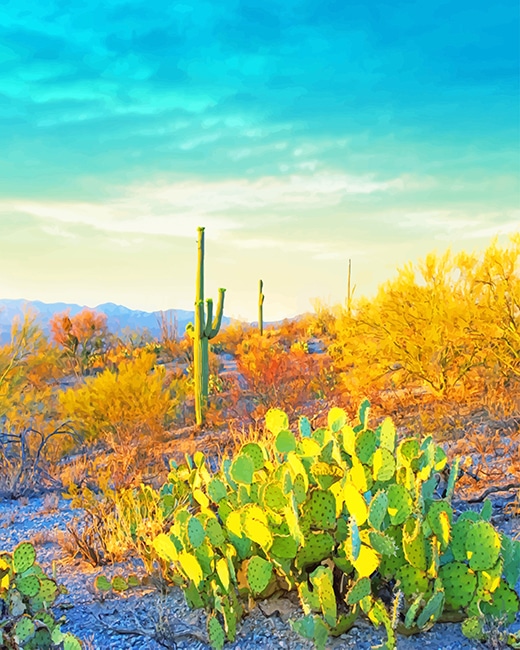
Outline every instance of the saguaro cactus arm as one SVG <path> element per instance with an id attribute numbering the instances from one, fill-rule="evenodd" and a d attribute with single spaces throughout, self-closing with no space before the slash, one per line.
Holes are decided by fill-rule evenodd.
<path id="1" fill-rule="evenodd" d="M 214 319 L 212 319 L 212 315 L 213 301 L 210 299 L 207 300 L 208 307 L 208 311 L 206 329 L 206 336 L 210 339 L 214 337 L 219 332 L 221 325 L 223 314 L 224 298 L 226 289 L 222 288 L 219 288 L 219 296 L 217 306 L 217 311 Z"/>

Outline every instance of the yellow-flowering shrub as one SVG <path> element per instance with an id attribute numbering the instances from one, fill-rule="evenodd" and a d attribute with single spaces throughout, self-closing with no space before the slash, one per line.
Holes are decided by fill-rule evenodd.
<path id="1" fill-rule="evenodd" d="M 76 428 L 88 441 L 101 437 L 116 435 L 120 440 L 136 432 L 147 434 L 162 431 L 174 418 L 180 403 L 184 398 L 184 379 L 175 379 L 167 386 L 165 367 L 155 366 L 156 356 L 149 352 L 143 352 L 140 356 L 121 362 L 117 373 L 107 369 L 95 378 L 87 378 L 84 385 L 79 388 L 69 389 L 60 394 L 60 401 L 64 416 L 73 420 Z"/>

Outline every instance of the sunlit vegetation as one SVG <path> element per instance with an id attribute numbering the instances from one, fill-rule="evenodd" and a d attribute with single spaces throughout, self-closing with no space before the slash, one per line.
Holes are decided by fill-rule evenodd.
<path id="1" fill-rule="evenodd" d="M 83 526 L 68 528 L 74 551 L 95 566 L 138 556 L 150 574 L 158 563 L 163 580 L 181 584 L 193 604 L 209 606 L 213 647 L 221 647 L 226 615 L 236 623 L 242 617 L 236 600 L 220 587 L 227 581 L 258 593 L 254 577 L 229 576 L 236 554 L 248 564 L 257 562 L 262 585 L 271 585 L 272 570 L 278 560 L 271 557 L 272 536 L 261 514 L 252 524 L 263 565 L 235 540 L 248 518 L 235 522 L 225 533 L 231 561 L 214 539 L 209 553 L 217 554 L 218 588 L 198 596 L 192 584 L 211 559 L 196 554 L 211 519 L 207 505 L 223 487 L 211 481 L 210 472 L 220 467 L 219 480 L 235 507 L 256 501 L 251 489 L 252 471 L 278 496 L 289 527 L 279 529 L 280 549 L 305 536 L 284 509 L 287 505 L 279 483 L 287 453 L 298 450 L 290 480 L 291 491 L 314 453 L 322 464 L 343 466 L 331 449 L 338 444 L 347 455 L 364 458 L 367 450 L 346 448 L 342 438 L 327 448 L 327 433 L 310 436 L 311 430 L 339 432 L 349 416 L 364 431 L 358 407 L 368 397 L 376 425 L 391 415 L 400 437 L 419 442 L 429 435 L 438 447 L 424 443 L 424 458 L 431 473 L 439 469 L 434 458 L 462 453 L 465 470 L 458 484 L 470 494 L 502 482 L 505 474 L 511 482 L 520 481 L 518 454 L 520 414 L 520 233 L 502 247 L 495 240 L 483 253 L 429 254 L 426 259 L 403 267 L 370 298 L 348 299 L 343 306 L 316 305 L 313 313 L 261 329 L 237 321 L 215 334 L 208 346 L 208 397 L 204 407 L 204 424 L 196 424 L 193 334 L 178 332 L 175 324 L 163 320 L 159 339 L 146 332 L 128 332 L 118 338 L 108 331 L 105 317 L 88 309 L 71 318 L 68 313 L 55 314 L 47 336 L 30 314 L 12 324 L 11 340 L 0 349 L 0 494 L 15 498 L 41 487 L 65 489 L 73 507 L 85 510 Z M 273 424 L 273 409 L 283 417 L 306 416 L 299 432 L 310 441 L 299 448 L 288 426 Z M 313 618 L 300 631 L 315 640 L 335 627 L 336 610 L 327 610 L 325 628 Z M 392 460 L 383 442 L 379 454 L 388 466 L 403 465 L 402 475 L 391 478 L 416 496 L 403 460 Z M 194 529 L 175 546 L 165 536 L 178 514 Z M 353 561 L 352 536 L 359 533 L 346 518 L 344 543 L 350 537 L 350 554 L 339 558 L 346 575 Z M 314 477 L 324 493 L 339 477 L 330 468 Z M 377 599 L 368 608 L 393 634 Z M 263 428 L 264 417 L 271 413 L 271 432 L 287 431 L 275 441 Z M 285 557 L 286 583 L 291 587 L 289 565 L 295 556 Z M 233 614 L 218 615 L 219 597 Z M 341 428 L 332 421 L 330 411 L 341 415 Z M 354 482 L 365 481 L 365 474 L 357 472 Z M 421 481 L 426 480 L 416 465 L 412 466 Z M 219 513 L 221 523 L 231 515 Z M 192 552 L 198 563 L 186 559 Z M 367 570 L 357 578 L 369 578 Z"/>

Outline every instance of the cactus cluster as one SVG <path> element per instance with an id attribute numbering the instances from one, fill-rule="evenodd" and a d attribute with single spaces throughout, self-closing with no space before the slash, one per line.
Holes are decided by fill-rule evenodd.
<path id="1" fill-rule="evenodd" d="M 208 636 L 216 650 L 235 638 L 237 626 L 251 599 L 265 598 L 279 589 L 298 592 L 304 616 L 292 624 L 300 634 L 313 640 L 317 648 L 324 648 L 328 636 L 345 633 L 361 615 L 387 631 L 386 648 L 395 648 L 397 632 L 411 634 L 426 630 L 439 620 L 464 620 L 463 631 L 473 638 L 482 638 L 486 617 L 503 617 L 512 622 L 520 606 L 514 587 L 520 574 L 520 543 L 498 533 L 489 522 L 489 506 L 481 513 L 465 512 L 456 521 L 450 502 L 458 463 L 452 464 L 449 497 L 435 498 L 436 474 L 445 468 L 447 455 L 431 439 L 408 438 L 398 441 L 393 423 L 388 418 L 374 430 L 368 427 L 369 403 L 363 402 L 358 413 L 359 424 L 351 427 L 343 410 L 334 407 L 328 414 L 328 426 L 313 431 L 306 417 L 299 420 L 297 434 L 290 430 L 286 413 L 273 409 L 266 415 L 266 427 L 272 436 L 272 444 L 247 443 L 232 460 L 225 460 L 217 473 L 211 472 L 201 451 L 178 467 L 173 462 L 166 493 L 184 494 L 170 530 L 151 540 L 151 548 L 167 577 L 183 588 L 189 605 L 208 609 Z"/>
<path id="2" fill-rule="evenodd" d="M 0 648 L 12 649 L 43 650 L 53 648 L 59 648 L 63 650 L 80 650 L 82 646 L 78 639 L 70 633 L 64 633 L 60 630 L 65 618 L 55 619 L 50 608 L 60 592 L 60 588 L 54 580 L 47 577 L 36 561 L 36 551 L 30 542 L 21 542 L 12 553 L 0 552 Z"/>

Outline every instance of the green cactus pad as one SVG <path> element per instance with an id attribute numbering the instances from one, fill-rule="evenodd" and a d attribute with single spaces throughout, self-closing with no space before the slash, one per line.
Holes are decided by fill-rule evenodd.
<path id="1" fill-rule="evenodd" d="M 254 472 L 254 464 L 250 457 L 245 454 L 240 454 L 232 463 L 230 471 L 231 478 L 237 483 L 251 485 Z"/>
<path id="2" fill-rule="evenodd" d="M 391 452 L 384 448 L 380 448 L 375 451 L 372 462 L 373 472 L 373 476 L 375 480 L 383 482 L 389 481 L 394 476 L 396 465 L 394 457 Z"/>
<path id="3" fill-rule="evenodd" d="M 393 422 L 390 417 L 386 417 L 382 424 L 378 430 L 379 442 L 380 447 L 387 450 L 393 454 L 395 450 L 396 434 L 396 430 Z"/>
<path id="4" fill-rule="evenodd" d="M 326 646 L 326 642 L 328 637 L 329 631 L 325 623 L 319 615 L 309 614 L 302 618 L 291 622 L 292 628 L 299 634 L 305 638 L 312 640 L 314 643 L 316 650 L 324 650 Z"/>
<path id="5" fill-rule="evenodd" d="M 211 480 L 208 485 L 208 494 L 212 501 L 218 503 L 227 496 L 227 491 L 224 483 L 218 478 L 214 476 Z"/>
<path id="6" fill-rule="evenodd" d="M 16 586 L 19 592 L 23 595 L 29 597 L 33 597 L 37 595 L 40 589 L 40 582 L 39 578 L 35 575 L 28 575 L 17 578 L 16 582 Z"/>
<path id="7" fill-rule="evenodd" d="M 410 494 L 403 485 L 397 484 L 391 484 L 387 491 L 388 501 L 387 510 L 390 516 L 391 523 L 394 525 L 400 525 L 408 518 L 412 510 L 412 500 Z"/>
<path id="8" fill-rule="evenodd" d="M 35 632 L 33 637 L 27 647 L 28 648 L 40 650 L 47 650 L 53 647 L 53 643 L 50 631 L 44 628 L 38 628 Z"/>
<path id="9" fill-rule="evenodd" d="M 197 517 L 192 517 L 188 520 L 187 529 L 188 538 L 192 547 L 197 548 L 201 545 L 206 537 L 206 533 L 203 526 Z"/>
<path id="10" fill-rule="evenodd" d="M 275 447 L 279 454 L 283 454 L 288 453 L 296 449 L 296 442 L 294 434 L 288 430 L 281 430 L 276 436 Z"/>
<path id="11" fill-rule="evenodd" d="M 115 576 L 112 580 L 112 587 L 114 591 L 120 591 L 118 592 L 126 591 L 128 588 L 128 584 L 125 579 L 121 576 Z"/>
<path id="12" fill-rule="evenodd" d="M 441 548 L 444 552 L 448 546 L 451 534 L 451 528 L 453 517 L 453 510 L 450 504 L 449 504 L 444 501 L 436 501 L 431 504 L 428 510 L 427 520 L 433 532 L 441 544 Z"/>
<path id="13" fill-rule="evenodd" d="M 251 590 L 255 594 L 260 594 L 266 588 L 270 581 L 272 576 L 273 566 L 271 562 L 265 560 L 259 556 L 253 556 L 247 563 L 246 575 L 248 584 Z"/>
<path id="14" fill-rule="evenodd" d="M 501 544 L 500 537 L 491 524 L 484 521 L 474 522 L 468 530 L 465 544 L 466 554 L 470 567 L 474 570 L 484 570 L 489 569 L 494 566 L 500 554 Z"/>
<path id="15" fill-rule="evenodd" d="M 349 591 L 345 599 L 348 605 L 353 605 L 357 603 L 362 599 L 368 596 L 372 593 L 372 584 L 370 578 L 364 577 L 358 580 L 354 583 L 352 587 Z"/>
<path id="16" fill-rule="evenodd" d="M 225 541 L 225 535 L 222 527 L 219 522 L 216 518 L 209 518 L 206 523 L 206 533 L 209 540 L 212 545 L 216 547 L 220 547 Z"/>
<path id="17" fill-rule="evenodd" d="M 268 410 L 265 417 L 265 428 L 269 431 L 276 436 L 279 432 L 283 430 L 287 430 L 289 426 L 289 421 L 288 417 L 286 413 L 279 409 L 274 408 Z"/>
<path id="18" fill-rule="evenodd" d="M 387 513 L 388 503 L 388 496 L 386 492 L 381 490 L 373 497 L 369 505 L 368 520 L 370 525 L 375 529 L 380 531 L 385 517 Z"/>
<path id="19" fill-rule="evenodd" d="M 13 556 L 13 568 L 15 573 L 21 574 L 33 566 L 36 558 L 36 552 L 33 545 L 28 542 L 23 542 L 14 549 Z"/>
<path id="20" fill-rule="evenodd" d="M 303 611 L 307 615 L 313 612 L 320 612 L 321 610 L 320 602 L 318 592 L 316 589 L 311 590 L 307 582 L 299 582 L 297 585 L 298 594 Z"/>
<path id="21" fill-rule="evenodd" d="M 360 462 L 367 465 L 372 463 L 372 461 L 377 445 L 377 440 L 375 432 L 368 430 L 364 430 L 357 435 L 355 445 L 355 452 Z"/>
<path id="22" fill-rule="evenodd" d="M 289 535 L 284 536 L 274 536 L 272 545 L 270 551 L 271 554 L 276 557 L 290 559 L 295 558 L 298 550 L 298 546 L 294 539 Z"/>
<path id="23" fill-rule="evenodd" d="M 321 610 L 328 625 L 332 627 L 336 626 L 337 614 L 337 605 L 333 585 L 333 577 L 332 572 L 329 567 L 320 566 L 310 575 L 310 579 L 318 594 Z"/>
<path id="24" fill-rule="evenodd" d="M 502 555 L 504 559 L 504 576 L 508 584 L 512 588 L 514 588 L 520 577 L 520 541 L 512 539 L 503 534 L 501 539 L 502 545 Z"/>
<path id="25" fill-rule="evenodd" d="M 403 530 L 403 550 L 406 560 L 413 566 L 422 571 L 426 571 L 429 559 L 428 555 L 426 542 L 419 519 L 412 517 L 406 521 Z"/>
<path id="26" fill-rule="evenodd" d="M 255 471 L 261 470 L 265 466 L 264 452 L 262 448 L 259 444 L 255 443 L 248 443 L 242 447 L 241 452 L 247 455 L 252 459 L 254 466 Z"/>
<path id="27" fill-rule="evenodd" d="M 419 443 L 417 438 L 408 438 L 401 441 L 397 448 L 397 457 L 400 465 L 410 465 L 413 460 L 419 456 L 420 450 Z"/>
<path id="28" fill-rule="evenodd" d="M 52 604 L 56 598 L 58 594 L 58 588 L 56 583 L 54 580 L 46 578 L 40 578 L 40 587 L 38 597 L 41 598 L 46 605 Z"/>
<path id="29" fill-rule="evenodd" d="M 439 617 L 442 612 L 444 603 L 444 591 L 441 589 L 434 592 L 417 618 L 417 626 L 421 629 L 434 623 Z"/>
<path id="30" fill-rule="evenodd" d="M 307 498 L 307 487 L 305 477 L 301 474 L 297 474 L 293 482 L 293 488 L 292 488 L 297 504 L 299 505 L 305 502 Z"/>
<path id="31" fill-rule="evenodd" d="M 310 565 L 319 563 L 324 559 L 330 556 L 335 544 L 334 539 L 330 534 L 325 532 L 321 533 L 316 533 L 310 532 L 304 539 L 304 543 L 298 551 L 295 560 L 295 564 L 298 569 L 302 569 Z"/>
<path id="32" fill-rule="evenodd" d="M 396 573 L 396 579 L 399 581 L 401 589 L 408 600 L 415 598 L 417 594 L 424 593 L 428 590 L 429 582 L 425 572 L 420 570 L 415 567 L 408 564 L 405 564 L 398 569 Z"/>
<path id="33" fill-rule="evenodd" d="M 446 606 L 451 609 L 456 610 L 466 607 L 470 602 L 474 595 L 477 584 L 477 578 L 474 572 L 463 563 L 455 561 L 441 566 L 439 570 L 439 577 L 444 588 Z"/>
<path id="34" fill-rule="evenodd" d="M 483 602 L 481 605 L 482 614 L 490 616 L 496 619 L 506 617 L 506 624 L 509 625 L 513 623 L 519 610 L 519 598 L 515 591 L 508 586 L 504 581 L 501 581 L 499 587 L 493 592 L 491 602 Z"/>
<path id="35" fill-rule="evenodd" d="M 217 618 L 213 615 L 208 617 L 207 623 L 208 635 L 211 646 L 216 650 L 222 650 L 225 642 L 225 632 Z"/>
<path id="36" fill-rule="evenodd" d="M 474 523 L 468 519 L 462 519 L 459 517 L 458 521 L 452 526 L 450 548 L 456 561 L 467 561 L 466 550 L 466 540 L 469 530 Z"/>
<path id="37" fill-rule="evenodd" d="M 397 546 L 393 538 L 384 534 L 379 532 L 371 531 L 369 533 L 369 537 L 370 543 L 374 549 L 380 554 L 384 556 L 395 556 L 397 552 Z"/>
<path id="38" fill-rule="evenodd" d="M 326 530 L 331 529 L 335 526 L 336 520 L 336 500 L 334 496 L 331 492 L 318 489 L 314 489 L 311 493 L 309 499 L 306 504 L 306 513 L 310 519 L 311 526 L 317 529 Z"/>
<path id="39" fill-rule="evenodd" d="M 404 623 L 405 627 L 409 629 L 413 626 L 416 618 L 423 603 L 423 593 L 419 593 L 412 602 L 406 613 Z"/>
<path id="40" fill-rule="evenodd" d="M 111 590 L 112 588 L 111 582 L 103 575 L 99 575 L 96 579 L 94 584 L 97 589 L 103 592 L 107 592 Z"/>
<path id="41" fill-rule="evenodd" d="M 483 629 L 483 622 L 482 617 L 477 616 L 473 616 L 464 620 L 461 625 L 461 630 L 465 637 L 471 640 L 485 641 L 486 635 Z"/>
<path id="42" fill-rule="evenodd" d="M 267 484 L 263 492 L 263 503 L 266 507 L 270 508 L 276 512 L 281 512 L 287 504 L 287 498 L 278 483 L 273 482 Z"/>
<path id="43" fill-rule="evenodd" d="M 15 637 L 18 643 L 25 645 L 25 642 L 29 640 L 33 636 L 35 632 L 35 625 L 31 619 L 27 616 L 23 616 L 23 617 L 19 619 L 14 627 L 14 631 Z"/>

